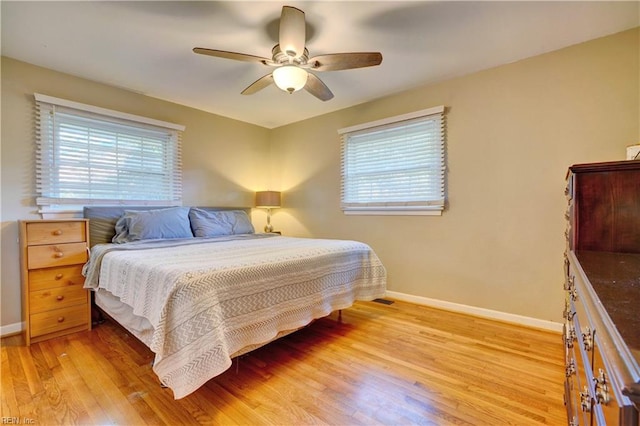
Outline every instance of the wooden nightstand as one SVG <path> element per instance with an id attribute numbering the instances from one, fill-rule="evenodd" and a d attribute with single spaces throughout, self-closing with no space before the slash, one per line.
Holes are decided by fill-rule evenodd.
<path id="1" fill-rule="evenodd" d="M 89 292 L 83 288 L 84 280 L 81 269 L 88 258 L 89 239 L 88 219 L 70 219 L 68 220 L 25 220 L 19 222 L 20 230 L 21 269 L 24 331 L 26 345 L 59 336 L 79 331 L 91 329 L 91 309 Z"/>

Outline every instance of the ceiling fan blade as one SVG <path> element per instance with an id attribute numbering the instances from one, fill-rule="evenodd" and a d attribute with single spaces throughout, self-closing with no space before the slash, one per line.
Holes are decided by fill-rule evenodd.
<path id="1" fill-rule="evenodd" d="M 318 77 L 311 73 L 308 73 L 308 78 L 306 84 L 303 88 L 314 96 L 323 101 L 327 101 L 333 98 L 334 96 L 330 90 Z"/>
<path id="2" fill-rule="evenodd" d="M 235 60 L 249 62 L 255 62 L 265 64 L 265 65 L 271 62 L 271 59 L 240 53 L 218 50 L 197 47 L 193 49 L 194 53 L 217 57 L 222 58 Z"/>
<path id="3" fill-rule="evenodd" d="M 307 64 L 310 64 L 311 69 L 318 71 L 333 71 L 367 67 L 380 65 L 382 61 L 382 54 L 378 52 L 355 52 L 351 53 L 341 53 L 321 55 L 309 59 Z"/>
<path id="4" fill-rule="evenodd" d="M 279 45 L 282 52 L 293 58 L 298 58 L 304 54 L 306 38 L 305 16 L 304 12 L 296 8 L 289 6 L 283 6 L 280 20 L 279 37 Z"/>
<path id="5" fill-rule="evenodd" d="M 274 82 L 272 74 L 268 74 L 255 81 L 241 92 L 242 95 L 250 95 L 255 93 L 265 88 Z"/>

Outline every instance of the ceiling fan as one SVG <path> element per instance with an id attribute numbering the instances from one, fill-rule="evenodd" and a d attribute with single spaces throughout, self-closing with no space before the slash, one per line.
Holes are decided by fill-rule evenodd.
<path id="1" fill-rule="evenodd" d="M 303 11 L 291 6 L 283 6 L 280 20 L 279 37 L 279 43 L 272 48 L 272 59 L 247 54 L 197 47 L 193 49 L 194 53 L 235 60 L 259 63 L 274 68 L 272 72 L 258 79 L 241 92 L 244 96 L 253 94 L 274 83 L 281 89 L 290 93 L 304 89 L 322 101 L 328 101 L 335 96 L 326 85 L 314 74 L 308 71 L 333 71 L 376 66 L 382 62 L 382 55 L 378 52 L 364 52 L 338 53 L 315 56 L 310 58 L 309 53 L 305 46 L 306 40 L 305 15 Z"/>

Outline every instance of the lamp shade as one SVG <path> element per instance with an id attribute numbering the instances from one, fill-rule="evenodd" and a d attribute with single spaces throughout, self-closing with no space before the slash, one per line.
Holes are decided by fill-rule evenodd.
<path id="1" fill-rule="evenodd" d="M 281 89 L 290 93 L 292 93 L 303 88 L 306 84 L 308 76 L 307 71 L 294 65 L 284 65 L 275 69 L 272 74 L 276 85 Z"/>
<path id="2" fill-rule="evenodd" d="M 260 191 L 256 192 L 256 196 L 255 201 L 256 207 L 261 208 L 279 208 L 281 205 L 281 193 L 277 191 Z"/>

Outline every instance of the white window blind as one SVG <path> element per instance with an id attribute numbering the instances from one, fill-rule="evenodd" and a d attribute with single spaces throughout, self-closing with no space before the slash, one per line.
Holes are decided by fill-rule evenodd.
<path id="1" fill-rule="evenodd" d="M 445 197 L 444 177 L 445 173 L 444 106 L 339 130 L 342 142 L 342 173 L 341 208 L 348 214 L 440 214 L 444 207 Z"/>
<path id="2" fill-rule="evenodd" d="M 64 205 L 112 204 L 180 205 L 182 196 L 181 137 L 182 126 L 42 95 L 36 93 L 36 131 L 37 151 L 36 164 L 37 204 L 41 206 Z"/>

